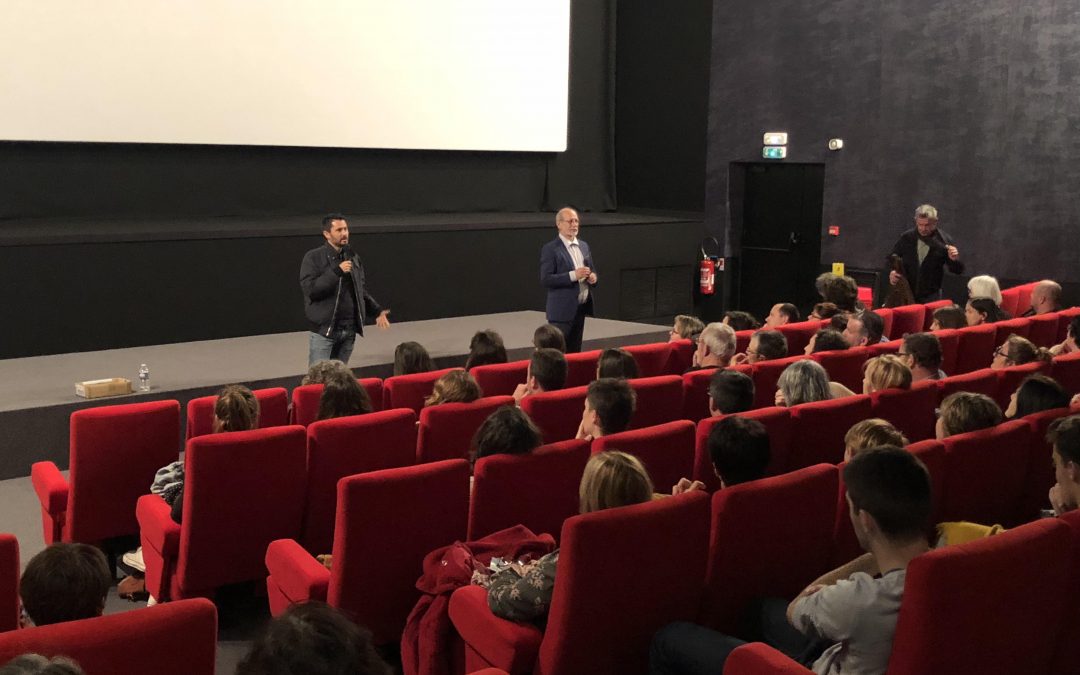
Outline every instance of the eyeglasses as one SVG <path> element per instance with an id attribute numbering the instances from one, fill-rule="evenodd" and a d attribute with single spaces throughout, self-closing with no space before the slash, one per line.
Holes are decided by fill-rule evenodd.
<path id="1" fill-rule="evenodd" d="M 995 349 L 993 353 L 993 357 L 1006 356 L 1006 353 L 1002 351 L 1000 347 Z"/>

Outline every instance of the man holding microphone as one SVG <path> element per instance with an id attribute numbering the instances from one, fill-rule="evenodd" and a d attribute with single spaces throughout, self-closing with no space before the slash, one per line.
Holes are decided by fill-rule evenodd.
<path id="1" fill-rule="evenodd" d="M 555 239 L 544 246 L 541 253 L 540 280 L 547 290 L 546 313 L 548 322 L 558 328 L 565 336 L 567 353 L 581 352 L 585 317 L 594 313 L 592 288 L 597 284 L 598 279 L 589 246 L 577 237 L 580 229 L 580 220 L 576 210 L 566 207 L 559 210 L 556 216 L 556 224 L 559 234 Z"/>

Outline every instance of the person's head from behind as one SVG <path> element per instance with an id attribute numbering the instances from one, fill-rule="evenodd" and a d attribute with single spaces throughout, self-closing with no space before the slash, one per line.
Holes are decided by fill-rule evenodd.
<path id="1" fill-rule="evenodd" d="M 944 306 L 933 311 L 933 320 L 930 327 L 931 331 L 962 328 L 968 326 L 965 309 L 956 305 Z"/>
<path id="2" fill-rule="evenodd" d="M 527 376 L 530 389 L 547 392 L 554 391 L 564 388 L 567 375 L 567 362 L 563 352 L 553 348 L 541 348 L 535 350 L 530 359 Z"/>
<path id="3" fill-rule="evenodd" d="M 834 330 L 842 334 L 847 327 L 849 318 L 853 312 L 843 311 L 839 311 L 828 319 L 828 324 L 826 327 Z"/>
<path id="4" fill-rule="evenodd" d="M 910 369 L 898 355 L 881 355 L 868 360 L 864 367 L 863 394 L 869 394 L 886 389 L 909 389 L 912 382 L 912 374 Z"/>
<path id="5" fill-rule="evenodd" d="M 822 320 L 829 319 L 838 313 L 840 310 L 834 303 L 828 302 L 821 302 L 814 305 L 809 319 L 816 320 Z"/>
<path id="6" fill-rule="evenodd" d="M 1062 287 L 1057 282 L 1050 280 L 1042 280 L 1032 290 L 1030 302 L 1031 308 L 1035 314 L 1043 314 L 1058 311 L 1061 306 Z"/>
<path id="7" fill-rule="evenodd" d="M 880 418 L 869 418 L 856 423 L 846 432 L 844 440 L 845 446 L 844 461 L 847 462 L 863 451 L 872 448 L 884 446 L 905 447 L 908 443 L 908 439 L 892 423 Z"/>
<path id="8" fill-rule="evenodd" d="M 395 349 L 393 375 L 397 376 L 429 372 L 435 369 L 433 362 L 427 350 L 420 343 L 413 341 L 399 343 Z"/>
<path id="9" fill-rule="evenodd" d="M 626 380 L 611 378 L 596 379 L 588 385 L 583 414 L 582 427 L 585 433 L 595 438 L 627 430 L 633 414 L 636 402 L 636 395 Z"/>
<path id="10" fill-rule="evenodd" d="M 811 338 L 804 350 L 804 354 L 808 355 L 819 352 L 845 350 L 849 348 L 849 345 L 842 333 L 832 328 L 821 328 Z"/>
<path id="11" fill-rule="evenodd" d="M 556 327 L 550 324 L 543 324 L 534 331 L 533 344 L 536 349 L 550 348 L 565 353 L 566 349 L 565 335 Z"/>
<path id="12" fill-rule="evenodd" d="M 470 352 L 464 368 L 468 369 L 482 365 L 506 363 L 508 359 L 503 340 L 499 334 L 492 330 L 483 330 L 475 333 L 470 342 Z"/>
<path id="13" fill-rule="evenodd" d="M 301 381 L 301 386 L 317 384 L 323 384 L 330 378 L 336 375 L 344 373 L 351 373 L 351 371 L 345 363 L 339 360 L 333 359 L 323 359 L 315 362 L 309 366 L 308 371 Z"/>
<path id="14" fill-rule="evenodd" d="M 761 330 L 752 335 L 746 352 L 747 362 L 752 364 L 757 362 L 785 358 L 788 354 L 787 340 L 783 333 L 777 330 Z"/>
<path id="15" fill-rule="evenodd" d="M 527 454 L 542 445 L 542 437 L 540 431 L 526 413 L 516 406 L 502 406 L 493 412 L 480 426 L 473 439 L 473 458 L 477 459 L 496 454 Z"/>
<path id="16" fill-rule="evenodd" d="M 1080 504 L 1080 415 L 1071 415 L 1054 421 L 1049 427 L 1046 438 L 1053 448 L 1052 457 L 1056 482 L 1066 494 L 1066 501 L 1073 505 Z"/>
<path id="17" fill-rule="evenodd" d="M 968 392 L 956 392 L 946 397 L 941 404 L 935 430 L 936 438 L 940 440 L 955 435 L 988 428 L 999 424 L 1003 418 L 999 406 L 989 397 L 983 394 Z"/>
<path id="18" fill-rule="evenodd" d="M 719 421 L 710 432 L 707 443 L 710 458 L 717 476 L 723 488 L 758 479 L 764 476 L 771 458 L 769 437 L 765 428 L 761 422 L 736 416 L 728 416 Z"/>
<path id="19" fill-rule="evenodd" d="M 214 410 L 213 433 L 244 431 L 258 428 L 260 411 L 258 399 L 248 387 L 241 385 L 228 385 L 220 392 L 215 403 Z"/>
<path id="20" fill-rule="evenodd" d="M 988 275 L 979 275 L 971 278 L 967 285 L 969 294 L 968 298 L 990 298 L 996 305 L 1000 306 L 1002 302 L 1002 296 L 998 282 L 995 277 Z"/>
<path id="21" fill-rule="evenodd" d="M 936 208 L 929 204 L 924 204 L 917 207 L 914 218 L 918 234 L 922 237 L 929 237 L 936 231 L 938 220 L 938 213 Z"/>
<path id="22" fill-rule="evenodd" d="M 592 455 L 585 467 L 579 487 L 579 513 L 589 513 L 602 510 L 648 502 L 652 499 L 653 487 L 651 480 L 640 460 L 629 454 L 613 450 Z"/>
<path id="23" fill-rule="evenodd" d="M 28 562 L 20 580 L 20 594 L 25 612 L 34 625 L 39 626 L 96 617 L 102 614 L 112 579 L 105 556 L 98 548 L 82 543 L 56 543 L 45 548 Z"/>
<path id="24" fill-rule="evenodd" d="M 669 342 L 685 339 L 695 340 L 706 326 L 699 318 L 689 315 L 677 315 L 674 320 L 673 327 L 670 333 Z"/>
<path id="25" fill-rule="evenodd" d="M 898 447 L 886 446 L 868 449 L 858 454 L 844 466 L 843 475 L 851 520 L 860 544 L 865 551 L 872 551 L 879 546 L 902 546 L 925 542 L 932 506 L 929 474 L 922 462 L 912 454 Z"/>
<path id="26" fill-rule="evenodd" d="M 1003 318 L 999 306 L 990 299 L 983 297 L 978 297 L 968 301 L 965 308 L 965 318 L 968 326 L 974 326 L 981 325 L 988 322 L 995 322 Z"/>
<path id="27" fill-rule="evenodd" d="M 740 372 L 732 370 L 721 369 L 714 372 L 710 378 L 709 387 L 709 409 L 712 416 L 742 412 L 749 410 L 753 407 L 755 392 L 754 382 L 750 376 Z"/>
<path id="28" fill-rule="evenodd" d="M 853 312 L 857 310 L 858 290 L 857 283 L 850 277 L 826 273 L 818 277 L 817 287 L 824 302 L 829 302 L 836 305 L 839 309 L 848 312 Z"/>
<path id="29" fill-rule="evenodd" d="M 464 370 L 453 370 L 443 375 L 434 383 L 433 392 L 424 402 L 425 407 L 446 403 L 470 403 L 484 396 L 481 389 L 471 374 Z"/>
<path id="30" fill-rule="evenodd" d="M 764 328 L 773 329 L 779 326 L 800 321 L 800 314 L 798 309 L 793 303 L 778 303 L 773 305 L 764 323 Z"/>
<path id="31" fill-rule="evenodd" d="M 722 321 L 724 324 L 729 325 L 734 331 L 755 330 L 761 326 L 760 322 L 752 315 L 744 311 L 734 310 L 726 313 Z"/>
<path id="32" fill-rule="evenodd" d="M 939 339 L 931 333 L 914 333 L 904 336 L 900 349 L 897 355 L 912 372 L 913 381 L 925 379 L 936 378 L 942 362 L 942 351 Z"/>
<path id="33" fill-rule="evenodd" d="M 785 368 L 778 380 L 778 388 L 787 406 L 792 406 L 816 401 L 827 400 L 831 398 L 828 375 L 822 366 L 813 360 L 808 359 L 795 362 Z"/>
<path id="34" fill-rule="evenodd" d="M 726 367 L 734 354 L 736 342 L 735 332 L 731 327 L 719 322 L 714 322 L 706 325 L 698 338 L 694 360 L 698 365 L 706 367 Z"/>
<path id="35" fill-rule="evenodd" d="M 638 368 L 633 355 L 625 349 L 615 348 L 609 348 L 602 351 L 598 361 L 597 378 L 603 378 L 607 377 L 629 379 L 639 378 Z"/>
<path id="36" fill-rule="evenodd" d="M 13 659 L 5 664 L 0 665 L 0 675 L 84 675 L 84 672 L 77 663 L 64 657 L 55 657 L 51 659 L 39 654 L 24 654 Z"/>
<path id="37" fill-rule="evenodd" d="M 990 367 L 994 369 L 1000 369 L 1013 366 L 1023 365 L 1037 361 L 1041 361 L 1048 364 L 1051 362 L 1052 356 L 1049 350 L 1037 346 L 1026 338 L 1015 334 L 1010 334 L 1004 343 L 995 349 Z"/>
<path id="38" fill-rule="evenodd" d="M 1070 396 L 1057 381 L 1043 374 L 1033 374 L 1024 379 L 1016 391 L 1012 394 L 1009 405 L 1005 413 L 1007 419 L 1021 418 L 1031 414 L 1054 409 L 1069 407 Z"/>
<path id="39" fill-rule="evenodd" d="M 318 414 L 318 419 L 322 420 L 370 413 L 373 409 L 372 403 L 366 390 L 359 383 L 351 372 L 337 374 L 326 381 L 320 399 Z"/>
<path id="40" fill-rule="evenodd" d="M 282 615 L 270 621 L 263 633 L 253 642 L 250 650 L 237 666 L 236 675 L 387 675 L 390 671 L 375 651 L 370 633 L 356 624 L 338 610 L 324 603 L 312 601 L 307 603 L 290 605 Z"/>

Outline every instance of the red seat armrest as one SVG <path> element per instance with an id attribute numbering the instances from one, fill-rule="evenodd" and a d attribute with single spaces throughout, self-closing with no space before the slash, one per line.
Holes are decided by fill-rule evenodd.
<path id="1" fill-rule="evenodd" d="M 326 601 L 331 572 L 313 557 L 294 540 L 282 539 L 269 543 L 265 558 L 265 563 L 268 571 L 275 583 L 292 602 L 303 602 L 311 600 Z"/>
<path id="2" fill-rule="evenodd" d="M 149 543 L 166 559 L 178 556 L 181 526 L 171 519 L 171 508 L 159 495 L 145 495 L 139 498 L 136 508 L 136 515 L 142 538 Z"/>
<path id="3" fill-rule="evenodd" d="M 69 492 L 69 486 L 67 481 L 53 462 L 46 461 L 34 463 L 31 468 L 31 480 L 33 488 L 43 509 L 49 514 L 55 516 L 66 512 Z"/>
<path id="4" fill-rule="evenodd" d="M 759 675 L 764 672 L 776 675 L 814 675 L 811 671 L 777 650 L 763 643 L 751 643 L 741 646 L 732 651 L 725 662 L 722 675 Z"/>
<path id="5" fill-rule="evenodd" d="M 486 589 L 478 586 L 465 586 L 452 593 L 449 608 L 450 618 L 462 639 L 487 662 L 508 672 L 530 672 L 535 665 L 543 634 L 537 627 L 500 618 L 494 615 L 489 608 Z"/>

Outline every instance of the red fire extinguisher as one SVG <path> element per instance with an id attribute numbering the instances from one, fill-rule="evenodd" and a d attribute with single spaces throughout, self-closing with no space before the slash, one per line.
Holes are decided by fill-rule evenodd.
<path id="1" fill-rule="evenodd" d="M 710 249 L 719 251 L 719 243 L 715 238 L 709 237 L 702 242 L 701 250 L 702 258 L 699 263 L 699 290 L 702 295 L 713 295 L 716 290 L 716 260 L 706 252 L 706 244 L 711 243 Z"/>

